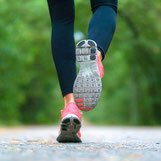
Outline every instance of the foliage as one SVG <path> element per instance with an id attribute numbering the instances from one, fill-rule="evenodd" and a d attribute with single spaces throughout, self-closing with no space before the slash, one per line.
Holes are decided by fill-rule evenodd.
<path id="1" fill-rule="evenodd" d="M 105 71 L 105 76 L 103 79 L 103 90 L 101 98 L 96 109 L 83 115 L 90 121 L 99 124 L 144 125 L 161 125 L 161 80 L 160 71 L 161 67 L 160 63 L 161 57 L 161 31 L 160 12 L 161 8 L 159 4 L 159 0 L 154 1 L 152 0 L 147 1 L 145 0 L 136 1 L 132 0 L 123 0 L 119 2 L 119 9 L 117 17 L 117 29 L 112 43 L 104 61 Z M 63 107 L 63 102 L 59 87 L 56 73 L 51 54 L 50 39 L 51 26 L 47 3 L 46 1 L 10 1 L 0 0 L 0 15 L 1 19 L 0 24 L 0 124 L 47 124 L 57 122 L 60 118 L 60 111 Z M 87 37 L 88 25 L 91 15 L 90 6 L 89 1 L 80 0 L 76 2 L 76 10 L 75 33 L 80 32 L 84 34 L 84 39 Z M 86 19 L 85 17 L 80 15 L 86 15 Z"/>

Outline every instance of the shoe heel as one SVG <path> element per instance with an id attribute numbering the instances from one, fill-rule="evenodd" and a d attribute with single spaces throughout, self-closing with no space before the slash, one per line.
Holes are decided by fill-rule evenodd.
<path id="1" fill-rule="evenodd" d="M 59 136 L 57 137 L 57 141 L 60 142 L 81 142 L 81 140 L 77 133 L 79 132 L 77 131 L 79 131 L 81 127 L 81 123 L 79 119 L 76 117 L 72 115 L 68 115 L 62 120 L 61 125 L 61 130 Z"/>

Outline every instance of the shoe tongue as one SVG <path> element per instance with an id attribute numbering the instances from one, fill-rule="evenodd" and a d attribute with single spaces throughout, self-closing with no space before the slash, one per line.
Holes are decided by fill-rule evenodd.
<path id="1" fill-rule="evenodd" d="M 61 110 L 62 118 L 66 116 L 68 114 L 74 114 L 75 115 L 81 120 L 82 113 L 80 112 L 78 107 L 77 106 L 75 102 L 71 102 L 69 103 L 68 103 L 64 110 Z"/>

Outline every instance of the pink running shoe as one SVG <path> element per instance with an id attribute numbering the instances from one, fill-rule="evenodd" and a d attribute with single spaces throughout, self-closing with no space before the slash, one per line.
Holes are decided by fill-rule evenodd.
<path id="1" fill-rule="evenodd" d="M 102 88 L 102 83 L 101 78 L 103 77 L 104 73 L 104 69 L 101 61 L 98 55 L 97 54 L 97 45 L 95 41 L 91 40 L 83 40 L 78 43 L 76 47 L 76 59 L 78 63 L 80 69 L 76 79 L 74 83 L 73 90 L 76 103 L 79 109 L 83 111 L 89 111 L 96 107 L 97 104 L 101 94 Z"/>
<path id="2" fill-rule="evenodd" d="M 81 125 L 81 118 L 82 114 L 79 110 L 77 106 L 74 102 L 72 102 L 70 103 L 66 106 L 64 110 L 61 110 L 61 126 L 58 137 L 57 136 L 57 141 L 60 142 L 81 142 L 81 135 L 80 131 Z"/>

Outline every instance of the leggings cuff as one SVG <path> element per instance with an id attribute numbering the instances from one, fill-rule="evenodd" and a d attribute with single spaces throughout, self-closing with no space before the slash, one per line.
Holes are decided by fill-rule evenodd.
<path id="1" fill-rule="evenodd" d="M 67 89 L 62 91 L 62 93 L 63 97 L 68 94 L 71 93 L 73 93 L 73 88 L 69 88 Z"/>
<path id="2" fill-rule="evenodd" d="M 97 49 L 98 47 L 98 49 L 101 53 L 102 57 L 102 61 L 103 61 L 105 57 L 105 53 L 102 48 L 98 46 Z"/>

